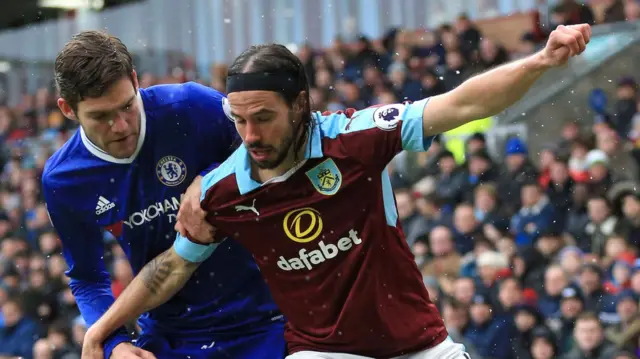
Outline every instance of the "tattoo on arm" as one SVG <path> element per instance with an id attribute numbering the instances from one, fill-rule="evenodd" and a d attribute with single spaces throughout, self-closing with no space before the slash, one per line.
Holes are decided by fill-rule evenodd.
<path id="1" fill-rule="evenodd" d="M 163 287 L 171 280 L 181 280 L 186 277 L 190 276 L 200 263 L 193 263 L 185 261 L 176 255 L 172 255 L 172 251 L 166 251 L 152 260 L 152 261 L 145 265 L 141 272 L 142 278 L 145 285 L 152 294 L 156 295 L 162 292 Z"/>

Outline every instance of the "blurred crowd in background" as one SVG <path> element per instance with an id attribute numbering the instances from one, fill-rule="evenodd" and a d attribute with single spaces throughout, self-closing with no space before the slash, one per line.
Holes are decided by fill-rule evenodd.
<path id="1" fill-rule="evenodd" d="M 462 154 L 451 150 L 446 135 L 437 137 L 427 153 L 402 153 L 389 165 L 400 215 L 408 242 L 434 302 L 438 304 L 452 338 L 465 344 L 473 359 L 630 359 L 640 354 L 640 259 L 640 192 L 635 184 L 640 174 L 640 104 L 634 72 L 619 80 L 614 109 L 592 121 L 566 121 L 560 142 L 547 144 L 541 153 L 530 153 L 525 139 L 516 136 L 506 141 L 502 159 L 490 154 L 484 132 L 474 132 L 464 138 Z M 46 159 L 76 131 L 78 125 L 63 117 L 57 108 L 53 85 L 25 95 L 18 107 L 0 107 L 0 358 L 69 359 L 79 358 L 85 327 L 70 290 L 60 241 L 50 224 L 40 190 L 40 177 Z M 466 15 L 434 30 L 391 29 L 382 39 L 336 40 L 331 48 L 318 49 L 303 45 L 297 50 L 312 83 L 311 97 L 316 110 L 333 111 L 422 99 L 453 89 L 470 76 L 532 53 L 542 45 L 550 30 L 561 24 L 595 23 L 591 8 L 566 0 L 556 7 L 536 12 L 534 31 L 523 34 L 519 46 L 509 51 L 482 33 Z M 116 240 L 105 233 L 105 259 L 112 274 L 112 291 L 117 297 L 134 276 Z M 610 1 L 602 21 L 611 22 L 639 19 L 640 7 L 636 1 Z M 197 73 L 186 68 L 161 78 L 149 73 L 140 74 L 140 86 L 200 80 Z M 207 84 L 224 92 L 226 65 L 214 64 Z"/>

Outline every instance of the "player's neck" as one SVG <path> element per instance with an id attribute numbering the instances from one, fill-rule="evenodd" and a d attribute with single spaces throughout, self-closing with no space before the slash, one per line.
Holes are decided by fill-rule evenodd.
<path id="1" fill-rule="evenodd" d="M 252 175 L 257 182 L 263 183 L 272 179 L 283 175 L 296 166 L 298 166 L 300 162 L 304 160 L 305 156 L 308 139 L 307 139 L 304 146 L 302 146 L 298 152 L 297 157 L 294 153 L 292 148 L 289 153 L 285 159 L 281 164 L 274 168 L 270 169 L 262 169 L 254 164 L 251 165 Z"/>

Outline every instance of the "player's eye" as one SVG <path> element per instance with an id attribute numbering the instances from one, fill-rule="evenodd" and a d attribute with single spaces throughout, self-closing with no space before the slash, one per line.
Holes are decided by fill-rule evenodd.
<path id="1" fill-rule="evenodd" d="M 261 123 L 267 122 L 271 120 L 271 117 L 269 116 L 261 116 L 257 118 L 257 121 Z"/>

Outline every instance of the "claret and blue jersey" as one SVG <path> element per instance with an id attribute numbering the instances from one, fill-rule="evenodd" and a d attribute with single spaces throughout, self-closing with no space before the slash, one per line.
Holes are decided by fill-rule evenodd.
<path id="1" fill-rule="evenodd" d="M 428 149 L 432 137 L 425 137 L 423 130 L 423 112 L 428 99 L 411 104 L 395 104 L 354 111 L 324 115 L 314 114 L 315 125 L 312 129 L 305 159 L 285 174 L 260 184 L 252 178 L 249 154 L 243 145 L 231 157 L 202 180 L 202 205 L 208 212 L 208 219 L 221 233 L 242 243 L 254 256 L 277 303 L 288 320 L 285 334 L 290 352 L 304 351 L 342 352 L 375 357 L 393 357 L 435 346 L 447 338 L 447 332 L 434 304 L 430 301 L 419 271 L 402 233 L 392 189 L 386 167 L 395 155 L 403 150 L 423 151 Z M 186 240 L 179 235 L 174 247 L 182 248 Z"/>
<path id="2" fill-rule="evenodd" d="M 140 90 L 138 99 L 141 110 L 141 125 L 140 136 L 135 154 L 127 159 L 113 158 L 92 144 L 81 129 L 58 151 L 48 160 L 43 177 L 44 194 L 51 220 L 62 240 L 64 255 L 69 265 L 70 284 L 82 314 L 89 324 L 94 323 L 113 302 L 109 277 L 103 259 L 103 230 L 110 231 L 118 240 L 136 273 L 151 259 L 171 247 L 175 236 L 174 226 L 181 196 L 195 177 L 214 163 L 224 161 L 239 144 L 234 124 L 227 119 L 222 108 L 223 96 L 215 90 L 193 83 L 178 85 L 163 85 Z M 197 340 L 230 334 L 236 339 L 239 333 L 255 331 L 262 326 L 281 321 L 279 313 L 250 254 L 235 241 L 226 241 L 214 255 L 202 264 L 184 288 L 172 300 L 139 319 L 144 332 L 160 333 L 176 340 Z M 129 337 L 121 331 L 105 346 L 106 350 Z"/>

